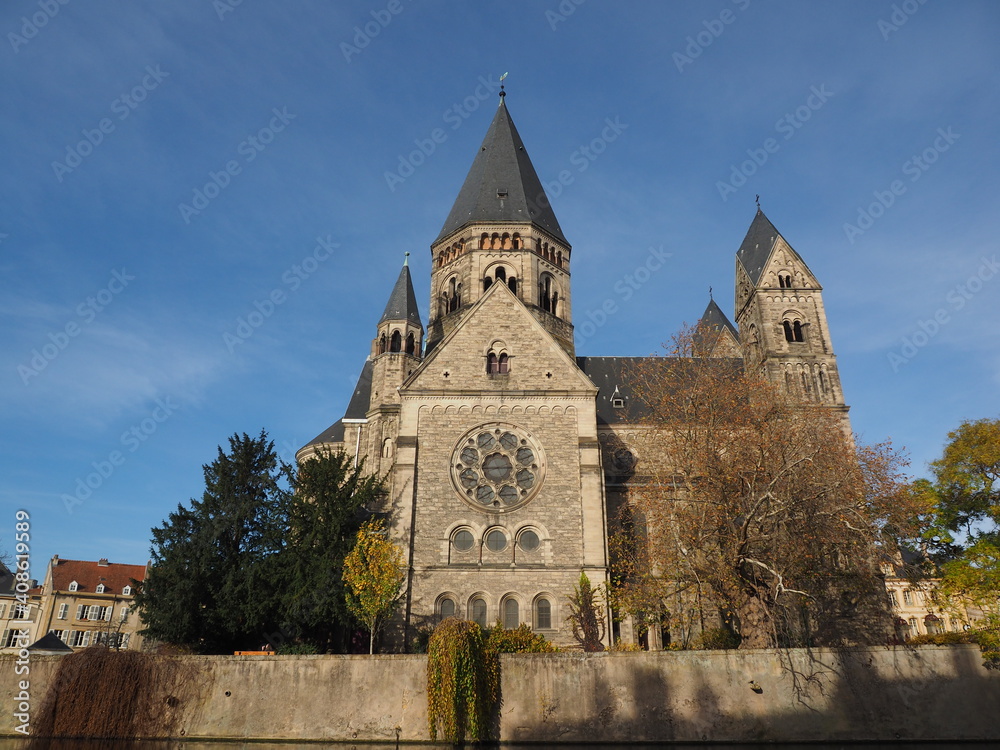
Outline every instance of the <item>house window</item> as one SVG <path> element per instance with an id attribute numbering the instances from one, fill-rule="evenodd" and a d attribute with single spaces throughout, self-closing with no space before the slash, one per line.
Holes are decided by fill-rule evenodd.
<path id="1" fill-rule="evenodd" d="M 129 607 L 124 606 L 120 608 L 120 613 L 119 622 L 124 624 L 127 620 L 129 615 Z"/>
<path id="2" fill-rule="evenodd" d="M 471 602 L 471 610 L 472 620 L 484 628 L 487 626 L 487 610 L 485 601 L 482 598 L 478 597 Z"/>
<path id="3" fill-rule="evenodd" d="M 69 591 L 74 592 L 78 591 L 78 584 L 76 581 L 72 581 L 69 586 L 68 589 Z"/>
<path id="4" fill-rule="evenodd" d="M 12 619 L 16 620 L 23 619 L 28 619 L 29 605 L 26 605 L 18 603 L 14 607 L 12 614 Z"/>
<path id="5" fill-rule="evenodd" d="M 551 618 L 551 604 L 549 600 L 544 598 L 537 600 L 535 608 L 536 612 L 536 629 L 551 629 L 552 625 Z"/>
<path id="6" fill-rule="evenodd" d="M 17 628 L 13 628 L 5 631 L 0 648 L 10 648 L 15 647 L 16 643 L 23 642 L 21 635 L 23 631 Z"/>
<path id="7" fill-rule="evenodd" d="M 3 618 L 6 611 L 6 603 L 4 603 L 0 602 L 0 619 L 2 619 Z"/>
<path id="8" fill-rule="evenodd" d="M 504 628 L 509 629 L 517 628 L 520 623 L 519 612 L 519 605 L 517 600 L 511 598 L 506 600 L 503 607 L 503 620 Z"/>
<path id="9" fill-rule="evenodd" d="M 67 645 L 83 648 L 89 646 L 91 637 L 91 631 L 73 631 L 71 635 L 71 642 Z"/>
<path id="10" fill-rule="evenodd" d="M 456 610 L 456 606 L 455 601 L 449 598 L 441 599 L 439 606 L 439 614 L 442 619 L 455 616 Z"/>
<path id="11" fill-rule="evenodd" d="M 62 603 L 59 607 L 57 619 L 63 620 L 67 619 L 69 603 Z"/>
<path id="12" fill-rule="evenodd" d="M 898 597 L 896 591 L 889 591 L 889 599 L 890 603 L 893 608 L 898 608 L 899 606 Z"/>
<path id="13" fill-rule="evenodd" d="M 919 635 L 919 630 L 918 621 L 915 617 L 911 617 L 908 621 L 909 631 L 911 637 Z"/>
<path id="14" fill-rule="evenodd" d="M 122 593 L 125 596 L 130 596 L 132 593 L 132 586 L 128 585 L 123 588 Z"/>
<path id="15" fill-rule="evenodd" d="M 903 593 L 904 604 L 909 605 L 913 605 L 913 596 L 911 590 L 905 590 Z"/>

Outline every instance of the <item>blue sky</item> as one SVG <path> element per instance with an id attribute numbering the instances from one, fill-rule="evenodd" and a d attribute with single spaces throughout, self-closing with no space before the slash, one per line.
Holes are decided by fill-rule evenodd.
<path id="1" fill-rule="evenodd" d="M 202 468 L 232 433 L 268 431 L 285 458 L 342 415 L 406 250 L 426 324 L 430 250 L 493 115 L 498 75 L 509 70 L 507 103 L 574 251 L 573 311 L 582 355 L 645 355 L 705 309 L 709 289 L 732 316 L 735 254 L 755 212 L 754 197 L 820 280 L 853 426 L 867 442 L 890 438 L 909 449 L 919 475 L 960 421 L 1000 415 L 999 138 L 1000 5 L 993 2 L 765 2 L 758 0 L 687 2 L 460 2 L 408 1 L 275 3 L 196 0 L 149 3 L 11 0 L 0 8 L 0 150 L 1 383 L 0 548 L 12 549 L 15 510 L 27 509 L 32 517 L 34 573 L 41 579 L 49 556 L 140 563 L 148 558 L 149 529 L 204 490 Z M 650 278 L 635 274 L 655 250 L 671 256 Z M 610 298 L 618 312 L 578 334 Z"/>

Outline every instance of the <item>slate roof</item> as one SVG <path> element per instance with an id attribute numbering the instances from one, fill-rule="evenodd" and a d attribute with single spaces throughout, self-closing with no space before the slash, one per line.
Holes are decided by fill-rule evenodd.
<path id="1" fill-rule="evenodd" d="M 54 591 L 68 591 L 71 583 L 76 580 L 78 586 L 77 593 L 95 593 L 98 584 L 104 583 L 106 593 L 121 595 L 125 586 L 132 586 L 131 580 L 144 581 L 146 566 L 115 563 L 109 563 L 102 565 L 95 561 L 83 561 L 56 559 L 52 565 L 52 587 Z"/>
<path id="2" fill-rule="evenodd" d="M 408 265 L 404 263 L 378 325 L 388 321 L 407 321 L 422 328 L 422 324 L 418 310 Z"/>
<path id="3" fill-rule="evenodd" d="M 636 423 L 649 416 L 651 410 L 642 400 L 636 397 L 633 385 L 641 375 L 651 376 L 656 372 L 651 368 L 661 368 L 665 373 L 671 369 L 687 367 L 699 360 L 683 357 L 582 357 L 576 357 L 578 365 L 599 389 L 596 406 L 598 426 Z M 736 367 L 740 367 L 743 360 L 728 358 Z M 616 398 L 622 399 L 622 405 L 617 407 L 613 404 Z"/>
<path id="4" fill-rule="evenodd" d="M 66 644 L 55 634 L 50 632 L 27 647 L 29 651 L 39 651 L 51 653 L 72 653 L 73 649 Z"/>
<path id="5" fill-rule="evenodd" d="M 326 443 L 343 442 L 345 429 L 343 419 L 364 419 L 369 408 L 373 375 L 373 360 L 367 359 L 360 375 L 344 416 L 324 431 L 307 443 L 304 447 Z"/>
<path id="6" fill-rule="evenodd" d="M 436 242 L 471 222 L 530 222 L 547 232 L 559 241 L 568 244 L 548 199 L 502 98 L 497 111 Z M 499 197 L 501 192 L 506 192 L 506 197 Z"/>
<path id="7" fill-rule="evenodd" d="M 780 234 L 759 208 L 737 253 L 737 258 L 750 277 L 752 283 L 756 285 L 761 277 L 763 269 Z"/>
<path id="8" fill-rule="evenodd" d="M 693 343 L 696 353 L 711 354 L 711 351 L 701 351 L 704 344 L 709 344 L 714 348 L 719 339 L 719 335 L 725 330 L 729 331 L 738 343 L 739 337 L 738 331 L 715 301 L 711 298 L 708 306 L 698 322 L 693 334 Z"/>

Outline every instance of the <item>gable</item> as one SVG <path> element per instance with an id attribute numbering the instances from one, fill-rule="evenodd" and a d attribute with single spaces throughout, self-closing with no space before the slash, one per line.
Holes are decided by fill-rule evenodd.
<path id="1" fill-rule="evenodd" d="M 452 332 L 440 342 L 402 387 L 401 392 L 431 391 L 438 392 L 481 392 L 485 393 L 544 392 L 568 391 L 594 393 L 596 388 L 557 341 L 547 332 L 518 298 L 504 284 L 495 284 L 471 308 Z M 487 374 L 487 356 L 492 351 L 497 355 L 507 354 L 510 372 L 504 374 Z"/>
<path id="2" fill-rule="evenodd" d="M 779 235 L 760 274 L 757 284 L 761 287 L 781 288 L 780 276 L 788 275 L 792 277 L 791 288 L 821 289 L 814 275 L 796 251 Z"/>

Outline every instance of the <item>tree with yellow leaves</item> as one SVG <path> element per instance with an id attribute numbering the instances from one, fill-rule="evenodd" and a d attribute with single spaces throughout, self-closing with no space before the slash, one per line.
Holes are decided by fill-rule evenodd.
<path id="1" fill-rule="evenodd" d="M 403 552 L 386 537 L 385 525 L 380 519 L 372 519 L 363 525 L 356 537 L 355 545 L 344 561 L 343 579 L 347 585 L 347 606 L 370 632 L 370 653 L 374 653 L 374 642 L 377 631 L 392 612 L 401 593 L 405 577 Z"/>

